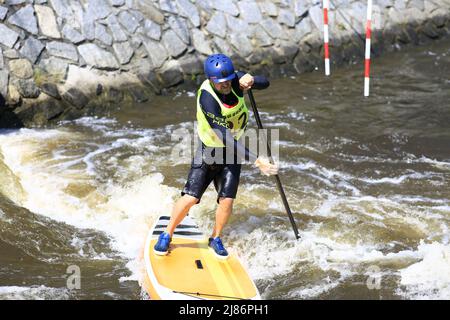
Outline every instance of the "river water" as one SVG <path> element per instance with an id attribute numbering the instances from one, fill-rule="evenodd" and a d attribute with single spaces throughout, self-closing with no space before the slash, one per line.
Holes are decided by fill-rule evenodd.
<path id="1" fill-rule="evenodd" d="M 279 150 L 280 176 L 302 238 L 296 241 L 273 179 L 262 176 L 251 164 L 244 165 L 239 190 L 232 217 L 223 234 L 224 241 L 230 251 L 239 256 L 265 299 L 450 299 L 450 46 L 448 41 L 386 55 L 373 61 L 371 97 L 363 98 L 362 63 L 338 68 L 327 79 L 320 68 L 312 73 L 272 80 L 270 89 L 254 92 L 263 123 L 269 129 L 279 129 Z M 194 130 L 195 92 L 180 92 L 174 96 L 156 97 L 150 102 L 125 109 L 119 106 L 108 114 L 62 122 L 47 129 L 25 129 L 0 132 L 0 299 L 146 299 L 139 284 L 143 273 L 142 247 L 147 231 L 159 214 L 170 213 L 172 203 L 178 198 L 189 168 L 186 160 L 171 156 L 176 148 L 188 155 L 188 144 L 179 140 Z M 208 235 L 214 223 L 215 191 L 211 186 L 198 206 L 190 213 Z M 74 267 L 81 272 L 80 289 L 70 287 Z M 252 116 L 250 127 L 256 126 Z"/>

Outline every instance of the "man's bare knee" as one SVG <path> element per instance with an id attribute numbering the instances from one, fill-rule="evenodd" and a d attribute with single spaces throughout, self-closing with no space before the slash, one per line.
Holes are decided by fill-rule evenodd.
<path id="1" fill-rule="evenodd" d="M 187 207 L 191 207 L 195 205 L 199 202 L 199 199 L 190 195 L 186 194 L 182 196 L 182 198 Z"/>
<path id="2" fill-rule="evenodd" d="M 219 200 L 219 205 L 227 206 L 231 206 L 233 203 L 234 199 L 232 198 L 220 197 Z"/>

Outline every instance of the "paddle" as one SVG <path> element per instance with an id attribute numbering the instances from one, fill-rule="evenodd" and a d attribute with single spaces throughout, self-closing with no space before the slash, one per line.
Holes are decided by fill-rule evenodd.
<path id="1" fill-rule="evenodd" d="M 278 174 L 274 175 L 277 186 L 278 189 L 291 224 L 295 234 L 296 239 L 300 239 L 299 233 L 294 219 L 291 211 L 280 179 Z M 250 99 L 251 105 L 256 119 L 257 125 L 259 129 L 264 129 L 259 115 L 254 97 L 251 88 L 247 92 Z M 266 138 L 269 161 L 273 164 L 274 162 L 271 154 L 271 150 L 268 142 Z"/>

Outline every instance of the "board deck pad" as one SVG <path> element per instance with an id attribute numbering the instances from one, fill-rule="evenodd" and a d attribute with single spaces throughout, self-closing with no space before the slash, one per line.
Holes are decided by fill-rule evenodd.
<path id="1" fill-rule="evenodd" d="M 191 217 L 187 216 L 176 228 L 169 248 L 169 253 L 165 256 L 156 255 L 153 249 L 160 234 L 165 230 L 171 217 L 163 215 L 159 217 L 147 238 L 144 255 L 146 268 L 146 276 L 144 282 L 144 286 L 152 299 L 168 299 L 172 300 L 183 299 L 230 299 L 234 300 L 247 299 L 261 299 L 254 283 L 237 258 L 231 254 L 226 260 L 218 259 L 208 245 L 208 240 Z"/>

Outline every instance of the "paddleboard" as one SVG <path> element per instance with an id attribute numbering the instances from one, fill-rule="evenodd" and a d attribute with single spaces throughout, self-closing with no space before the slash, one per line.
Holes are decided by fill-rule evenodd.
<path id="1" fill-rule="evenodd" d="M 145 272 L 143 286 L 151 298 L 157 300 L 216 300 L 223 299 L 232 300 L 251 299 L 257 300 L 261 298 L 256 286 L 236 256 L 230 253 L 227 259 L 218 259 L 213 251 L 208 245 L 208 237 L 203 234 L 192 217 L 187 216 L 176 228 L 167 255 L 163 256 L 155 254 L 153 249 L 160 234 L 165 230 L 171 217 L 162 214 L 157 220 L 151 229 L 146 240 L 144 251 Z"/>

